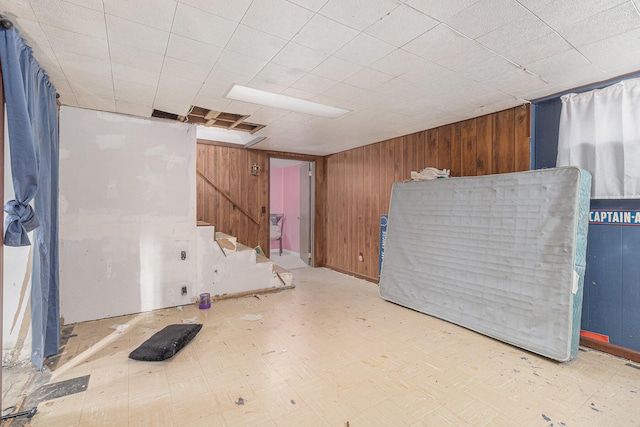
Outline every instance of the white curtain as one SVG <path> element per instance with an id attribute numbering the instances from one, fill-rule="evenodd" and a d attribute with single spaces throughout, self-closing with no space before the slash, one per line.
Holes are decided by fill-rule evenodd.
<path id="1" fill-rule="evenodd" d="M 575 165 L 588 170 L 592 175 L 592 198 L 605 199 L 640 198 L 640 79 L 629 79 L 605 88 L 578 94 L 568 94 L 561 97 L 562 106 L 559 133 L 557 166 Z"/>

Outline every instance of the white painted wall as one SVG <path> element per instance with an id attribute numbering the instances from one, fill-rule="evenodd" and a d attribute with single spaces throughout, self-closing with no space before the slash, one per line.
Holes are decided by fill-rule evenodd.
<path id="1" fill-rule="evenodd" d="M 197 256 L 195 169 L 196 135 L 195 126 L 62 106 L 60 114 L 60 287 L 61 313 L 66 324 L 174 306 L 193 302 L 197 294 L 196 284 Z M 187 260 L 180 260 L 180 251 L 187 251 Z M 187 286 L 188 294 L 181 297 L 181 286 Z"/>
<path id="2" fill-rule="evenodd" d="M 2 343 L 3 365 L 28 361 L 30 357 L 31 347 L 31 315 L 29 309 L 31 286 L 31 247 L 14 247 L 4 246 L 3 255 L 3 330 Z M 5 118 L 4 189 L 4 195 L 3 204 L 15 198 L 10 165 L 8 135 L 6 127 L 7 120 Z M 33 231 L 28 236 L 33 243 Z M 6 220 L 6 212 L 3 216 Z"/>

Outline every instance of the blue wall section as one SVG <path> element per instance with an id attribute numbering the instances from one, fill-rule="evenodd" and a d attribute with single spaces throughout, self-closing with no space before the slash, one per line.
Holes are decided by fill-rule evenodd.
<path id="1" fill-rule="evenodd" d="M 581 325 L 583 329 L 609 336 L 610 343 L 640 351 L 640 226 L 602 225 L 589 224 L 588 236 L 587 259 Z M 561 104 L 559 96 L 533 103 L 534 160 L 532 166 L 536 169 L 555 167 L 556 161 Z M 640 211 L 640 200 L 636 199 L 626 200 L 591 200 L 591 210 L 625 210 Z M 575 91 L 582 92 L 596 88 L 595 86 Z"/>

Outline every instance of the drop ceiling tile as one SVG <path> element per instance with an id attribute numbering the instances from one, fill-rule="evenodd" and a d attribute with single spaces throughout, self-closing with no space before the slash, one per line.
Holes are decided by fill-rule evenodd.
<path id="1" fill-rule="evenodd" d="M 616 6 L 625 2 L 627 0 L 556 0 L 536 10 L 536 15 L 554 29 L 563 27 L 582 20 Z"/>
<path id="2" fill-rule="evenodd" d="M 251 122 L 265 125 L 269 125 L 279 118 L 289 113 L 289 111 L 284 110 L 275 108 L 263 107 L 251 114 L 251 115 L 247 120 Z"/>
<path id="3" fill-rule="evenodd" d="M 604 71 L 616 75 L 626 72 L 638 71 L 638 58 L 640 55 L 640 30 L 636 29 L 607 39 L 602 40 L 580 47 L 579 50 L 589 61 Z"/>
<path id="4" fill-rule="evenodd" d="M 363 31 L 384 16 L 399 6 L 394 1 L 388 0 L 351 0 L 347 1 L 341 0 L 329 0 L 319 11 L 320 14 L 357 30 Z"/>
<path id="5" fill-rule="evenodd" d="M 257 89 L 271 92 L 276 93 L 282 93 L 289 87 L 287 86 L 278 84 L 261 79 L 257 78 L 253 78 L 246 86 Z"/>
<path id="6" fill-rule="evenodd" d="M 40 22 L 45 22 L 53 26 L 97 38 L 106 39 L 106 33 L 104 15 L 99 11 L 73 4 L 65 1 L 57 0 L 32 0 L 31 5 L 34 12 Z"/>
<path id="7" fill-rule="evenodd" d="M 440 21 L 444 21 L 467 8 L 477 2 L 479 0 L 408 0 L 404 3 Z"/>
<path id="8" fill-rule="evenodd" d="M 166 103 L 170 102 L 179 105 L 188 104 L 193 106 L 193 100 L 198 93 L 202 85 L 201 83 L 192 80 L 188 80 L 166 75 L 167 74 L 161 74 L 154 103 L 161 102 Z"/>
<path id="9" fill-rule="evenodd" d="M 515 63 L 525 66 L 528 64 L 553 55 L 572 49 L 572 47 L 566 40 L 554 32 L 533 40 L 532 40 L 508 51 L 504 52 L 504 56 Z"/>
<path id="10" fill-rule="evenodd" d="M 546 5 L 555 1 L 556 0 L 519 0 L 520 3 L 526 8 L 532 11 L 535 11 L 540 9 Z"/>
<path id="11" fill-rule="evenodd" d="M 292 41 L 304 46 L 330 54 L 335 52 L 358 35 L 358 31 L 335 21 L 324 16 L 317 14 L 296 34 Z"/>
<path id="12" fill-rule="evenodd" d="M 309 72 L 323 62 L 327 58 L 327 54 L 292 42 L 289 42 L 272 60 L 272 62 L 281 65 L 306 72 Z"/>
<path id="13" fill-rule="evenodd" d="M 495 55 L 487 59 L 477 63 L 475 67 L 464 67 L 460 69 L 460 74 L 470 79 L 480 82 L 493 78 L 493 77 L 513 70 L 519 67 L 517 65 L 504 59 L 502 56 Z"/>
<path id="14" fill-rule="evenodd" d="M 268 63 L 256 76 L 257 78 L 279 85 L 286 86 L 290 86 L 297 82 L 304 74 L 302 71 L 283 66 L 273 63 Z"/>
<path id="15" fill-rule="evenodd" d="M 494 88 L 517 98 L 527 93 L 538 90 L 542 90 L 551 86 L 550 84 L 540 79 L 538 76 L 524 70 L 516 69 L 516 70 L 503 74 L 487 81 L 486 84 Z"/>
<path id="16" fill-rule="evenodd" d="M 355 38 L 335 53 L 336 57 L 346 60 L 365 67 L 377 61 L 393 51 L 396 47 L 363 33 L 362 33 Z"/>
<path id="17" fill-rule="evenodd" d="M 68 2 L 76 5 L 85 7 L 96 10 L 102 12 L 104 11 L 103 0 L 65 0 Z"/>
<path id="18" fill-rule="evenodd" d="M 330 57 L 317 67 L 311 71 L 312 74 L 336 81 L 341 81 L 349 77 L 364 68 L 363 67 L 342 59 L 341 59 L 334 56 Z"/>
<path id="19" fill-rule="evenodd" d="M 533 14 L 526 14 L 526 15 L 488 33 L 476 39 L 476 41 L 489 48 L 499 53 L 503 53 L 522 45 L 532 40 L 538 39 L 553 32 L 547 25 Z"/>
<path id="20" fill-rule="evenodd" d="M 558 28 L 556 30 L 570 42 L 574 46 L 579 47 L 635 29 L 640 28 L 640 15 L 632 3 L 625 3 L 607 10 L 570 25 Z"/>
<path id="21" fill-rule="evenodd" d="M 581 54 L 575 50 L 570 50 L 530 64 L 526 68 L 553 85 L 559 85 L 570 84 L 576 87 L 585 80 L 589 80 L 593 82 L 607 79 L 608 75 L 598 68 L 594 66 Z"/>
<path id="22" fill-rule="evenodd" d="M 178 3 L 171 31 L 176 34 L 205 43 L 221 47 L 225 46 L 231 37 L 238 24 L 232 21 L 187 5 L 182 3 Z"/>
<path id="23" fill-rule="evenodd" d="M 136 116 L 143 117 L 147 118 L 151 116 L 153 110 L 150 106 L 142 105 L 137 104 L 123 101 L 116 101 L 116 112 L 118 113 Z"/>
<path id="24" fill-rule="evenodd" d="M 145 25 L 165 31 L 170 31 L 177 2 L 173 0 L 135 1 L 125 0 L 103 0 L 104 4 L 104 10 L 106 14 L 117 16 L 125 19 Z"/>
<path id="25" fill-rule="evenodd" d="M 191 102 L 177 102 L 171 99 L 156 99 L 152 108 L 162 111 L 184 116 L 188 114 L 191 108 L 192 104 Z"/>
<path id="26" fill-rule="evenodd" d="M 427 81 L 453 73 L 452 71 L 426 60 L 423 63 L 412 68 L 408 71 L 400 75 L 399 78 L 407 82 L 415 84 L 421 84 Z"/>
<path id="27" fill-rule="evenodd" d="M 110 46 L 111 62 L 127 65 L 136 68 L 153 72 L 160 73 L 164 59 L 163 55 L 120 44 L 121 43 L 111 42 Z"/>
<path id="28" fill-rule="evenodd" d="M 236 30 L 225 48 L 239 53 L 268 61 L 272 58 L 286 45 L 287 41 L 283 39 L 266 33 L 245 25 L 239 24 Z"/>
<path id="29" fill-rule="evenodd" d="M 158 84 L 160 73 L 144 70 L 127 65 L 124 64 L 112 63 L 112 68 L 113 78 L 116 80 L 122 80 L 137 84 L 149 85 L 150 84 Z"/>
<path id="30" fill-rule="evenodd" d="M 343 83 L 339 83 L 334 86 L 330 88 L 319 96 L 329 97 L 333 100 L 331 105 L 336 105 L 335 102 L 338 102 L 351 99 L 356 97 L 361 96 L 366 92 L 366 90 L 356 86 Z M 324 101 L 319 101 L 317 97 L 314 102 L 318 102 L 322 103 Z"/>
<path id="31" fill-rule="evenodd" d="M 89 57 L 65 51 L 58 51 L 57 56 L 60 65 L 65 72 L 68 72 L 74 70 L 92 74 L 99 76 L 111 76 L 111 65 L 109 60 Z"/>
<path id="32" fill-rule="evenodd" d="M 397 49 L 369 66 L 369 68 L 386 73 L 392 76 L 398 76 L 420 67 L 428 63 L 425 59 L 401 49 Z M 435 67 L 439 67 L 434 64 L 432 65 Z"/>
<path id="33" fill-rule="evenodd" d="M 250 115 L 254 113 L 264 106 L 256 104 L 240 101 L 232 100 L 230 104 L 226 108 L 225 112 L 228 112 L 234 114 L 246 115 Z"/>
<path id="34" fill-rule="evenodd" d="M 327 2 L 327 0 L 289 0 L 289 1 L 307 9 L 311 10 L 315 12 L 319 11 Z"/>
<path id="35" fill-rule="evenodd" d="M 227 111 L 227 108 L 231 101 L 227 99 L 219 97 L 214 97 L 208 96 L 200 91 L 196 96 L 193 101 L 193 105 L 196 105 L 205 108 L 217 111 Z"/>
<path id="36" fill-rule="evenodd" d="M 227 0 L 209 0 L 205 1 L 199 0 L 180 0 L 180 2 L 201 10 L 205 11 L 236 22 L 240 22 L 240 21 L 246 12 L 252 0 L 235 0 L 231 1 Z"/>
<path id="37" fill-rule="evenodd" d="M 169 36 L 169 32 L 156 29 L 118 17 L 110 15 L 106 15 L 107 29 L 110 43 L 114 42 L 144 50 L 160 54 L 165 54 Z"/>
<path id="38" fill-rule="evenodd" d="M 305 114 L 295 113 L 296 112 L 291 112 L 274 121 L 274 125 L 287 128 L 288 127 L 293 127 L 297 125 L 307 122 L 313 118 L 313 116 Z"/>
<path id="39" fill-rule="evenodd" d="M 294 4 L 284 0 L 254 0 L 241 22 L 246 25 L 289 41 L 307 22 L 313 16 L 313 12 Z"/>
<path id="40" fill-rule="evenodd" d="M 224 86 L 228 89 L 234 84 L 246 85 L 251 79 L 251 77 L 239 75 L 239 74 L 224 70 L 217 66 L 214 66 L 208 76 L 207 75 L 206 83 L 211 84 Z"/>
<path id="41" fill-rule="evenodd" d="M 210 67 L 208 67 L 168 57 L 165 57 L 162 69 L 162 74 L 165 74 L 169 76 L 184 78 L 184 79 L 197 81 L 203 84 L 210 71 Z"/>
<path id="42" fill-rule="evenodd" d="M 150 106 L 153 105 L 153 101 L 155 97 L 156 89 L 156 84 L 148 85 L 144 85 L 132 83 L 128 81 L 118 80 L 113 81 L 114 86 L 115 100 Z"/>
<path id="43" fill-rule="evenodd" d="M 168 57 L 197 64 L 210 69 L 216 62 L 222 51 L 222 48 L 194 40 L 172 33 L 169 39 L 166 55 Z"/>
<path id="44" fill-rule="evenodd" d="M 114 92 L 112 87 L 108 87 L 106 83 L 96 85 L 81 81 L 77 81 L 71 84 L 71 89 L 79 102 L 81 98 L 85 100 L 89 98 L 95 97 L 103 99 L 110 99 L 114 100 Z"/>
<path id="45" fill-rule="evenodd" d="M 12 1 L 2 1 L 2 13 L 3 13 L 11 17 L 16 17 L 23 20 L 27 20 L 35 22 L 38 20 L 28 0 L 16 0 Z"/>
<path id="46" fill-rule="evenodd" d="M 366 33 L 370 35 L 386 42 L 396 47 L 400 47 L 439 24 L 438 21 L 412 8 L 404 5 L 400 5 L 389 14 L 383 17 L 367 29 Z"/>
<path id="47" fill-rule="evenodd" d="M 293 87 L 298 89 L 307 91 L 313 93 L 321 94 L 337 84 L 337 82 L 333 80 L 311 74 L 306 74 L 296 81 L 293 85 Z"/>
<path id="48" fill-rule="evenodd" d="M 263 69 L 267 65 L 267 61 L 248 56 L 231 51 L 225 50 L 219 57 L 215 67 L 219 69 L 244 76 L 253 77 Z"/>
<path id="49" fill-rule="evenodd" d="M 476 63 L 488 59 L 494 55 L 494 54 L 479 44 L 443 24 L 440 25 L 412 41 L 403 47 L 403 49 L 429 60 L 444 67 L 454 70 L 458 70 L 472 66 Z"/>
<path id="50" fill-rule="evenodd" d="M 78 106 L 82 108 L 103 111 L 112 112 L 116 111 L 115 105 L 115 101 L 113 99 L 109 99 L 93 97 L 80 97 L 76 97 L 78 104 Z"/>
<path id="51" fill-rule="evenodd" d="M 370 68 L 364 68 L 364 69 L 350 77 L 344 80 L 344 83 L 363 89 L 370 90 L 375 90 L 377 87 L 393 78 L 393 76 L 374 70 Z"/>
<path id="52" fill-rule="evenodd" d="M 481 0 L 446 20 L 446 23 L 453 28 L 473 39 L 483 35 L 512 21 L 520 18 L 530 13 L 515 0 Z"/>
<path id="53" fill-rule="evenodd" d="M 48 43 L 54 50 L 67 51 L 90 57 L 104 59 L 109 59 L 109 48 L 107 40 L 88 36 L 67 30 L 55 27 L 45 24 L 40 24 L 42 30 L 48 39 Z"/>

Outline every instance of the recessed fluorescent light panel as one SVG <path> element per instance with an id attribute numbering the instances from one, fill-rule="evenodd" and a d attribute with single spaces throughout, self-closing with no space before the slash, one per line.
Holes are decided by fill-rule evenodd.
<path id="1" fill-rule="evenodd" d="M 252 103 L 316 116 L 328 118 L 337 118 L 349 112 L 348 110 L 316 103 L 301 99 L 238 85 L 234 85 L 230 90 L 225 97 L 230 99 Z"/>

